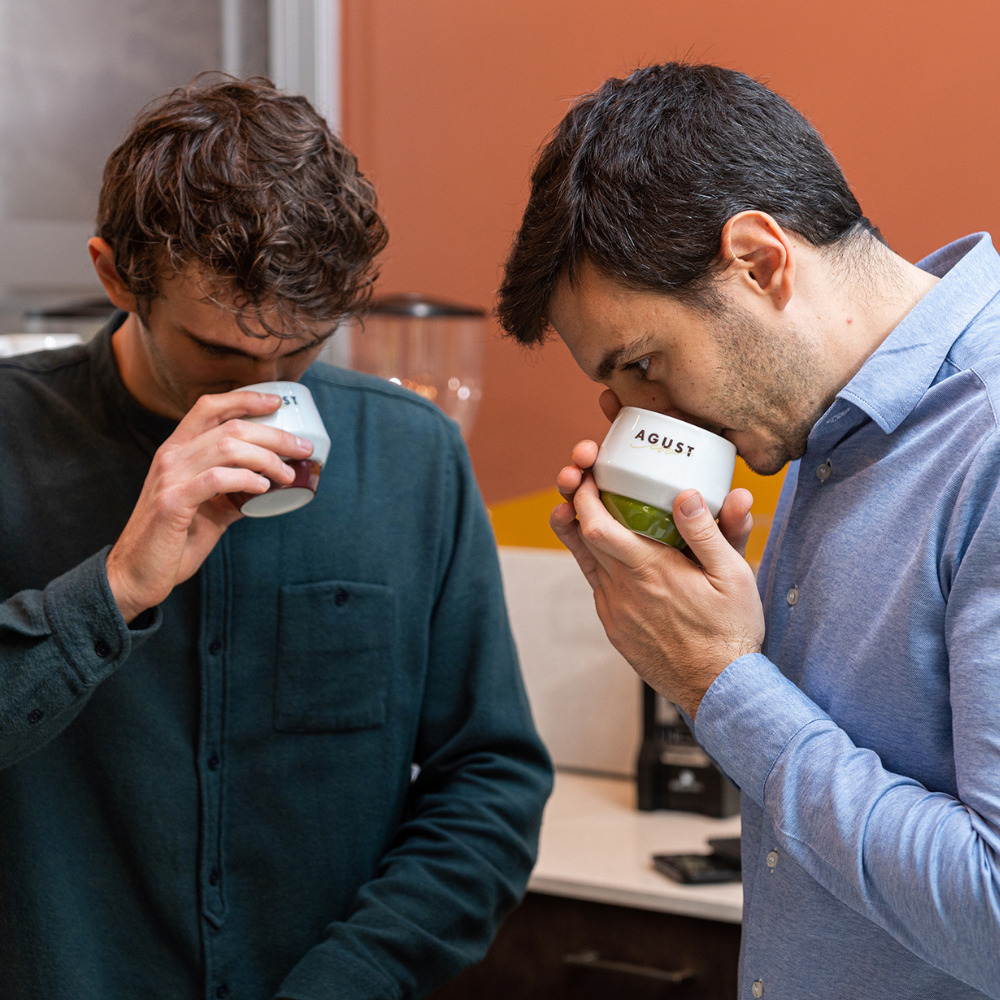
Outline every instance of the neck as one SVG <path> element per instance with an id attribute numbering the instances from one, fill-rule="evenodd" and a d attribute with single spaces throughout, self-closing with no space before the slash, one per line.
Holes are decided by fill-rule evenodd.
<path id="1" fill-rule="evenodd" d="M 835 277 L 831 294 L 827 344 L 832 353 L 838 383 L 833 394 L 845 385 L 939 279 L 902 258 L 871 236 L 869 245 L 834 266 Z"/>
<path id="2" fill-rule="evenodd" d="M 917 267 L 878 243 L 878 249 L 872 255 L 877 256 L 876 271 L 877 279 L 871 294 L 863 297 L 868 316 L 869 354 L 875 350 L 938 281 L 937 277 Z"/>
<path id="3" fill-rule="evenodd" d="M 148 346 L 144 341 L 141 321 L 136 313 L 130 312 L 127 318 L 112 336 L 112 349 L 115 362 L 126 389 L 143 407 L 160 416 L 179 421 L 186 412 L 164 395 L 160 388 L 161 383 L 153 368 Z"/>

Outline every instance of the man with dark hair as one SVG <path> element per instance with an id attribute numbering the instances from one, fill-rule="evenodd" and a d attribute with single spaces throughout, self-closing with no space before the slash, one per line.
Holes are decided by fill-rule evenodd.
<path id="1" fill-rule="evenodd" d="M 742 789 L 744 904 L 740 997 L 1000 997 L 1000 692 L 997 554 L 1000 549 L 1000 346 L 1000 260 L 986 233 L 967 237 L 912 265 L 893 252 L 864 217 L 837 164 L 807 121 L 772 91 L 742 74 L 716 67 L 667 64 L 609 81 L 570 110 L 539 158 L 525 215 L 508 260 L 497 311 L 506 330 L 524 344 L 538 344 L 554 329 L 586 373 L 607 387 L 600 402 L 609 418 L 625 403 L 667 413 L 728 437 L 753 470 L 772 475 L 790 463 L 757 582 L 743 555 L 751 523 L 749 492 L 734 490 L 715 524 L 696 490 L 682 492 L 672 510 L 691 556 L 627 531 L 604 509 L 589 472 L 598 445 L 581 441 L 557 481 L 567 502 L 554 509 L 551 523 L 593 586 L 596 608 L 610 639 L 644 679 L 686 712 L 701 744 Z"/>
<path id="2" fill-rule="evenodd" d="M 552 770 L 530 718 L 506 615 L 492 533 L 457 427 L 433 405 L 382 380 L 313 363 L 343 316 L 364 307 L 386 237 L 373 190 L 352 156 L 304 99 L 281 94 L 267 80 L 199 80 L 145 110 L 107 165 L 91 257 L 117 314 L 89 344 L 0 362 L 0 449 L 5 474 L 0 516 L 0 992 L 4 1000 L 225 997 L 308 1000 L 420 996 L 483 954 L 499 922 L 524 892 Z M 301 380 L 312 392 L 333 440 L 322 483 L 310 505 L 277 518 L 244 519 L 226 495 L 293 481 L 289 462 L 310 455 L 310 442 L 243 418 L 273 412 L 282 400 L 239 388 L 270 379 Z"/>

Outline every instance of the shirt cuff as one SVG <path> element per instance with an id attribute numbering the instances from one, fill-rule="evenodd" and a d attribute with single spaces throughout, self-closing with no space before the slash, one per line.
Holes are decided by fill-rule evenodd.
<path id="1" fill-rule="evenodd" d="M 94 686 L 118 669 L 133 649 L 159 627 L 162 615 L 157 608 L 152 615 L 144 614 L 135 621 L 140 628 L 132 629 L 124 621 L 110 588 L 106 573 L 106 558 L 111 547 L 107 547 L 53 581 L 45 588 L 44 599 L 45 614 L 62 654 L 75 670 L 80 682 L 86 687 Z"/>
<path id="2" fill-rule="evenodd" d="M 767 778 L 786 746 L 804 726 L 829 717 L 801 691 L 764 655 L 760 653 L 743 656 L 729 665 L 707 691 L 697 711 L 694 730 L 696 739 L 744 794 L 763 806 Z"/>

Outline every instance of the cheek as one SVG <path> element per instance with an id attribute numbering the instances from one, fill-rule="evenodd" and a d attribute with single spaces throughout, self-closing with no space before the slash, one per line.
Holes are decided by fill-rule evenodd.
<path id="1" fill-rule="evenodd" d="M 622 406 L 632 406 L 661 412 L 670 405 L 670 397 L 663 385 L 654 381 L 645 381 L 635 378 L 623 378 L 614 381 L 609 387 L 617 397 Z"/>
<path id="2" fill-rule="evenodd" d="M 660 412 L 670 406 L 668 394 L 661 388 L 656 386 L 650 386 L 639 390 L 636 394 L 637 398 L 642 401 L 632 405 L 638 405 L 644 408 Z"/>

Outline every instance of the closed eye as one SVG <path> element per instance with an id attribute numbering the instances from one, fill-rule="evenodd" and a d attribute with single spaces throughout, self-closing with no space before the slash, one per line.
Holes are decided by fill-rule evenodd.
<path id="1" fill-rule="evenodd" d="M 214 345 L 197 339 L 195 342 L 200 352 L 212 358 L 223 358 L 235 356 L 246 356 L 245 352 L 239 351 L 220 345 Z"/>
<path id="2" fill-rule="evenodd" d="M 253 361 L 260 361 L 261 357 L 248 351 L 222 344 L 217 344 L 204 340 L 190 332 L 185 330 L 186 336 L 197 346 L 198 350 L 208 358 L 223 359 L 236 357 L 243 358 Z M 282 358 L 290 358 L 313 350 L 323 345 L 332 333 L 332 332 L 318 336 L 288 352 L 278 356 Z"/>

